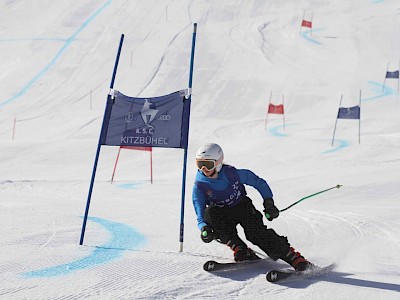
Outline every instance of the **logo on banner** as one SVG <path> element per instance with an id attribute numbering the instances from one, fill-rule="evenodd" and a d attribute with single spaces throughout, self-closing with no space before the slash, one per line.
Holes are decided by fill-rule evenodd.
<path id="1" fill-rule="evenodd" d="M 135 136 L 127 136 L 121 137 L 121 143 L 124 144 L 128 143 L 137 144 L 168 144 L 168 137 L 159 137 L 155 138 L 151 137 L 155 134 L 155 127 L 152 123 L 156 120 L 163 121 L 170 121 L 171 117 L 167 111 L 156 117 L 159 112 L 154 103 L 149 102 L 149 99 L 145 99 L 145 101 L 140 111 L 134 112 L 129 112 L 125 117 L 125 122 L 129 123 L 137 121 L 140 116 L 144 123 L 144 125 L 130 130 L 132 135 L 133 131 Z"/>
<path id="2" fill-rule="evenodd" d="M 133 112 L 129 112 L 127 116 L 125 116 L 125 122 L 128 123 L 133 122 L 131 121 L 136 121 L 137 119 L 134 115 L 134 113 Z"/>
<path id="3" fill-rule="evenodd" d="M 156 109 L 152 109 L 151 107 L 151 103 L 147 101 L 149 100 L 147 99 L 145 99 L 145 103 L 144 103 L 140 113 L 145 124 L 150 127 L 153 128 L 155 127 L 149 124 L 151 124 L 151 123 L 155 118 L 158 112 L 158 110 Z"/>
<path id="4" fill-rule="evenodd" d="M 140 112 L 140 114 L 146 126 L 154 128 L 154 126 L 150 124 L 153 122 L 156 117 L 159 110 L 152 108 L 153 103 L 150 103 L 146 98 L 142 108 Z M 137 117 L 136 117 L 134 112 L 129 112 L 125 117 L 125 122 L 128 123 L 132 122 L 137 120 Z M 166 112 L 162 114 L 155 120 L 165 121 L 167 121 L 171 120 L 171 116 Z"/>

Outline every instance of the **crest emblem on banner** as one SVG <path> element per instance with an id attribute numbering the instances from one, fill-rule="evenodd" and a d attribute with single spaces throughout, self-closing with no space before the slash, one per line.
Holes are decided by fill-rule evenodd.
<path id="1" fill-rule="evenodd" d="M 151 108 L 152 103 L 149 102 L 146 98 L 140 113 L 145 124 L 151 127 L 154 127 L 150 125 L 151 123 L 155 118 L 159 110 Z"/>

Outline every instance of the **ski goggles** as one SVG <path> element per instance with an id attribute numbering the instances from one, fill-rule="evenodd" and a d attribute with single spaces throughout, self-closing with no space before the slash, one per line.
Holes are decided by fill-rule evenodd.
<path id="1" fill-rule="evenodd" d="M 214 160 L 196 160 L 196 164 L 199 170 L 202 170 L 204 168 L 208 171 L 209 171 L 213 170 L 216 166 L 216 161 Z"/>

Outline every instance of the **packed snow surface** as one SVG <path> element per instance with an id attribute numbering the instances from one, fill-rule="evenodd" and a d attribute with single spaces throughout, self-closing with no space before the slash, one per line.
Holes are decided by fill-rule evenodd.
<path id="1" fill-rule="evenodd" d="M 270 0 L 235 0 L 201 1 L 166 0 L 126 1 L 114 0 L 66 1 L 2 1 L 0 24 L 0 219 L 0 299 L 384 299 L 400 299 L 400 103 L 398 78 L 386 78 L 386 72 L 398 72 L 400 57 L 400 2 L 396 0 Z M 239 168 L 250 169 L 269 183 L 277 206 L 282 209 L 302 198 L 340 184 L 344 186 L 307 199 L 280 214 L 279 218 L 265 224 L 288 238 L 292 246 L 311 261 L 321 266 L 337 263 L 334 271 L 322 277 L 272 285 L 264 279 L 269 269 L 289 267 L 282 261 L 266 260 L 253 266 L 229 272 L 210 274 L 201 267 L 206 260 L 233 261 L 232 250 L 216 242 L 205 244 L 201 240 L 191 200 L 191 190 L 196 172 L 194 156 L 197 149 L 206 142 L 217 142 L 224 150 L 225 162 Z M 194 22 L 197 26 L 186 181 L 183 252 L 178 251 L 184 150 L 154 148 L 152 154 L 153 182 L 150 181 L 150 152 L 121 149 L 113 183 L 111 179 L 119 147 L 101 146 L 83 245 L 79 242 L 103 116 L 121 34 L 125 36 L 114 85 L 115 90 L 134 97 L 151 97 L 165 95 L 188 87 L 190 59 Z M 360 105 L 360 119 L 336 119 L 339 107 L 352 107 Z M 257 209 L 262 210 L 262 200 L 255 188 L 246 188 Z M 269 100 L 274 105 L 284 104 L 285 115 L 267 113 Z M 301 25 L 303 20 L 311 22 L 312 28 Z"/>

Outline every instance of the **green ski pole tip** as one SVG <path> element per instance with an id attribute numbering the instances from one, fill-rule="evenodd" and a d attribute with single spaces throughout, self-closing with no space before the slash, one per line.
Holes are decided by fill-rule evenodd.
<path id="1" fill-rule="evenodd" d="M 339 184 L 335 186 L 337 187 L 335 188 L 339 188 L 343 186 Z"/>

